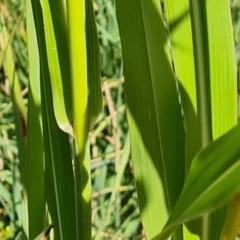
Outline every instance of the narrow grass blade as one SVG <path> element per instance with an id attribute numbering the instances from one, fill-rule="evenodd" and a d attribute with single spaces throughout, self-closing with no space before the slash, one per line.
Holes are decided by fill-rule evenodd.
<path id="1" fill-rule="evenodd" d="M 170 47 L 172 55 L 172 59 L 175 73 L 178 80 L 181 99 L 181 104 L 183 108 L 185 129 L 186 134 L 185 137 L 185 159 L 186 163 L 185 168 L 185 174 L 187 174 L 193 158 L 201 148 L 201 143 L 199 119 L 199 111 L 197 107 L 197 96 L 195 76 L 195 68 L 193 47 L 192 40 L 192 30 L 189 1 L 182 1 L 180 6 L 176 0 L 166 0 L 163 11 L 166 15 L 166 19 L 167 19 L 170 42 Z M 196 240 L 201 239 L 202 231 L 202 219 L 198 219 L 184 225 L 184 239 Z"/>
<path id="2" fill-rule="evenodd" d="M 237 123 L 237 78 L 236 74 L 237 72 L 235 64 L 234 43 L 232 32 L 232 26 L 229 1 L 225 0 L 218 5 L 218 10 L 216 13 L 215 9 L 216 5 L 212 1 L 206 2 L 206 8 L 208 43 L 209 54 L 210 84 L 212 130 L 212 136 L 214 140 L 226 132 Z M 218 239 L 222 230 L 224 221 L 226 214 L 226 210 L 221 215 L 221 211 L 214 212 L 210 217 L 211 224 L 209 228 L 209 239 Z M 228 214 L 228 219 L 231 218 L 231 222 L 236 222 L 240 220 L 238 215 L 232 216 L 231 209 L 234 205 L 236 212 L 240 210 L 240 204 L 236 204 L 236 202 L 233 198 L 233 202 L 230 202 L 230 211 Z M 232 232 L 237 231 L 236 225 L 232 224 L 230 229 L 230 224 L 226 222 L 228 225 L 228 231 Z"/>
<path id="3" fill-rule="evenodd" d="M 234 56 L 234 50 L 230 15 L 229 2 L 225 0 L 218 5 L 218 12 L 214 10 L 216 6 L 212 1 L 191 1 L 190 7 L 192 19 L 194 47 L 195 55 L 196 72 L 197 92 L 201 131 L 202 146 L 206 146 L 211 141 L 217 138 L 223 134 L 236 124 L 237 118 L 237 103 L 236 70 Z M 210 215 L 206 214 L 203 218 L 203 238 L 210 239 L 219 239 L 226 211 L 223 209 L 221 214 L 219 211 Z"/>
<path id="4" fill-rule="evenodd" d="M 236 97 L 237 91 L 236 84 L 236 71 L 233 41 L 230 15 L 229 2 L 226 0 L 219 3 L 219 11 L 214 11 L 215 5 L 213 2 L 208 2 L 204 1 L 197 3 L 194 0 L 191 4 L 191 9 L 195 57 L 196 71 L 196 80 L 198 85 L 197 89 L 198 93 L 199 110 L 202 115 L 202 132 L 206 127 L 204 121 L 209 123 L 210 129 L 205 132 L 204 135 L 208 135 L 208 137 L 203 137 L 203 145 L 208 143 L 210 139 L 215 139 L 223 134 L 235 125 L 237 120 L 237 106 Z"/>
<path id="5" fill-rule="evenodd" d="M 132 146 L 132 153 L 137 189 L 142 220 L 147 237 L 150 239 L 155 235 L 164 224 L 180 193 L 183 184 L 185 164 L 184 155 L 184 136 L 183 121 L 180 110 L 175 79 L 168 59 L 168 55 L 166 50 L 167 40 L 166 34 L 160 12 L 160 2 L 155 0 L 149 1 L 136 0 L 132 1 L 122 0 L 116 0 L 117 14 L 122 43 L 125 84 L 125 91 L 128 110 L 127 109 L 130 132 L 130 138 Z"/>
<path id="6" fill-rule="evenodd" d="M 240 184 L 238 178 L 240 170 L 240 164 L 239 160 L 240 156 L 240 143 L 239 139 L 240 133 L 240 125 L 238 125 L 220 138 L 209 145 L 197 155 L 194 159 L 185 182 L 183 190 L 162 232 L 152 239 L 164 240 L 168 238 L 173 231 L 181 224 L 194 218 L 198 217 L 203 214 L 214 210 L 218 207 L 230 200 L 230 198 L 240 190 Z"/>
<path id="7" fill-rule="evenodd" d="M 27 141 L 28 147 L 27 173 L 28 179 L 28 200 L 29 198 L 28 207 L 29 233 L 29 239 L 33 239 L 44 227 L 46 224 L 46 208 L 44 190 L 44 174 L 43 151 L 42 121 L 41 106 L 40 67 L 39 50 L 37 40 L 35 25 L 32 8 L 31 1 L 27 1 L 27 21 L 28 43 L 29 69 L 29 79 L 28 112 L 28 121 L 27 125 L 28 133 L 28 137 Z"/>
<path id="8" fill-rule="evenodd" d="M 74 183 L 70 149 L 68 135 L 60 130 L 57 125 L 53 112 L 51 97 L 50 84 L 45 77 L 42 90 L 44 98 L 43 105 L 43 120 L 45 164 L 45 180 L 46 198 L 51 218 L 56 225 L 54 232 L 56 231 L 55 238 L 60 240 L 69 239 L 77 239 L 77 232 L 75 222 L 76 218 L 75 211 L 75 206 Z"/>
<path id="9" fill-rule="evenodd" d="M 186 133 L 185 142 L 186 168 L 185 172 L 187 173 L 190 166 L 192 160 L 195 155 L 201 148 L 200 143 L 200 131 L 199 124 L 197 116 L 198 113 L 197 106 L 196 85 L 195 80 L 195 72 L 194 57 L 192 41 L 192 29 L 190 15 L 189 5 L 189 1 L 186 0 L 182 1 L 180 7 L 176 0 L 166 0 L 163 11 L 165 11 L 167 20 L 170 42 L 170 50 L 172 55 L 172 59 L 177 80 L 178 80 L 181 99 L 184 113 L 185 129 Z"/>
<path id="10" fill-rule="evenodd" d="M 44 149 L 45 169 L 45 192 L 49 211 L 52 219 L 56 225 L 55 231 L 55 239 L 77 239 L 76 234 L 76 226 L 71 221 L 75 222 L 74 188 L 73 175 L 69 142 L 68 135 L 60 130 L 57 124 L 53 109 L 53 102 L 51 88 L 50 75 L 48 65 L 45 39 L 44 38 L 44 29 L 43 16 L 39 2 L 33 1 L 32 3 L 37 33 L 38 45 L 40 50 L 41 88 L 42 108 Z"/>
<path id="11" fill-rule="evenodd" d="M 88 98 L 87 67 L 86 44 L 86 38 L 85 25 L 86 21 L 85 16 L 85 1 L 69 0 L 67 3 L 67 9 L 69 36 L 69 47 L 71 63 L 72 89 L 74 125 L 74 133 L 76 137 L 76 145 L 75 172 L 75 183 L 76 205 L 77 220 L 76 223 L 77 229 L 79 230 L 77 239 L 87 240 L 91 238 L 91 193 L 89 148 L 88 139 Z"/>
<path id="12" fill-rule="evenodd" d="M 216 4 L 211 1 L 206 1 L 207 27 L 208 40 L 209 58 L 209 65 L 210 73 L 209 71 L 210 81 L 211 110 L 212 128 L 212 137 L 215 139 L 227 132 L 230 129 L 237 124 L 237 81 L 235 55 L 234 43 L 230 9 L 228 0 L 223 0 L 218 6 L 218 11 L 214 11 Z"/>
<path id="13" fill-rule="evenodd" d="M 86 26 L 87 60 L 87 68 L 88 90 L 88 127 L 90 131 L 94 126 L 101 116 L 102 110 L 102 92 L 100 78 L 100 62 L 99 47 L 98 38 L 95 19 L 93 8 L 93 2 L 90 0 L 86 0 Z"/>
<path id="14" fill-rule="evenodd" d="M 66 21 L 64 10 L 63 1 L 61 0 L 50 1 L 46 0 L 42 0 L 41 3 L 43 13 L 44 27 L 44 34 L 46 42 L 47 53 L 49 69 L 51 78 L 51 83 L 53 95 L 54 112 L 59 126 L 62 130 L 72 135 L 73 135 L 72 126 L 72 108 L 71 89 L 70 62 L 69 57 L 67 36 Z"/>
<path id="15" fill-rule="evenodd" d="M 68 135 L 60 130 L 57 125 L 53 111 L 52 104 L 52 100 L 50 84 L 50 78 L 47 78 L 47 72 L 42 79 L 43 114 L 44 149 L 45 167 L 45 181 L 46 197 L 49 211 L 52 219 L 56 225 L 57 236 L 61 239 L 77 239 L 76 234 L 76 227 L 74 223 L 76 218 L 75 214 L 74 195 L 74 187 L 73 174 L 70 149 Z M 45 70 L 47 70 L 47 66 L 45 66 Z"/>

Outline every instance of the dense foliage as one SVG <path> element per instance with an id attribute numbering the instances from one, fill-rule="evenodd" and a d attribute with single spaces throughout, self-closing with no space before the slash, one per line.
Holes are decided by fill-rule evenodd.
<path id="1" fill-rule="evenodd" d="M 104 109 L 101 120 L 90 133 L 92 199 L 92 236 L 98 239 L 104 238 L 113 239 L 144 239 L 144 233 L 141 226 L 137 195 L 133 178 L 133 168 L 130 153 L 130 144 L 128 140 L 128 125 L 125 112 L 124 85 L 121 45 L 117 24 L 114 1 L 96 0 L 93 3 L 97 24 L 100 48 L 102 85 Z M 0 2 L 0 45 L 1 49 L 0 62 L 0 184 L 0 240 L 14 239 L 21 232 L 22 216 L 22 205 L 21 201 L 22 191 L 20 177 L 19 162 L 13 111 L 13 101 L 10 86 L 9 74 L 13 74 L 19 82 L 16 91 L 21 91 L 24 108 L 21 113 L 23 133 L 26 129 L 25 122 L 28 104 L 28 75 L 29 71 L 28 61 L 25 5 L 25 1 L 4 0 Z M 231 0 L 230 4 L 232 12 L 238 69 L 240 68 L 240 1 Z"/>

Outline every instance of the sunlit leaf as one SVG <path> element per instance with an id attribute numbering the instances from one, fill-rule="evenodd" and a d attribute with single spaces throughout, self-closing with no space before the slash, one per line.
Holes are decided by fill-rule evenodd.
<path id="1" fill-rule="evenodd" d="M 194 159 L 185 182 L 183 190 L 162 232 L 152 239 L 164 240 L 168 238 L 173 231 L 182 223 L 190 220 L 213 210 L 230 200 L 230 198 L 240 190 L 239 173 L 240 175 L 240 124 L 217 140 L 212 143 L 199 153 Z"/>

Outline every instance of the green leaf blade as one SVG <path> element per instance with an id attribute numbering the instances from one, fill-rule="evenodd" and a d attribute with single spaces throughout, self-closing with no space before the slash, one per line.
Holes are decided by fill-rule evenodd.
<path id="1" fill-rule="evenodd" d="M 71 75 L 73 110 L 74 132 L 76 137 L 75 167 L 75 192 L 76 212 L 77 218 L 76 223 L 77 227 L 81 226 L 81 230 L 78 228 L 77 240 L 81 238 L 86 240 L 91 238 L 91 188 L 90 165 L 89 151 L 88 134 L 88 84 L 87 75 L 86 36 L 85 25 L 86 15 L 85 1 L 79 1 L 71 0 L 67 2 L 69 38 L 69 49 L 71 61 Z"/>
<path id="2" fill-rule="evenodd" d="M 240 134 L 240 124 L 208 146 L 196 156 L 191 167 L 182 192 L 178 201 L 170 216 L 170 217 L 162 233 L 153 239 L 166 239 L 177 226 L 184 222 L 200 216 L 205 213 L 215 210 L 215 208 L 225 203 L 235 194 L 239 191 L 240 187 L 238 179 L 240 168 L 240 164 L 239 160 L 240 154 L 239 138 Z"/>
<path id="3" fill-rule="evenodd" d="M 32 179 L 28 183 L 28 200 L 29 198 L 28 207 L 29 235 L 29 239 L 33 239 L 44 227 L 46 223 L 46 210 L 44 188 L 45 183 L 44 174 L 43 145 L 42 122 L 41 106 L 41 102 L 40 69 L 40 64 L 39 51 L 36 33 L 35 25 L 35 21 L 33 15 L 32 6 L 30 1 L 28 1 L 27 6 L 27 21 L 28 41 L 29 63 L 29 80 L 30 78 L 29 86 L 28 109 L 28 137 L 27 141 L 28 147 L 28 158 L 27 167 L 28 179 Z"/>
<path id="4" fill-rule="evenodd" d="M 230 2 L 226 0 L 221 2 L 218 7 L 218 11 L 214 11 L 216 5 L 211 1 L 207 2 L 206 7 L 207 8 L 208 32 L 209 65 L 211 82 L 210 83 L 211 93 L 212 133 L 213 139 L 217 138 L 233 127 L 237 122 L 237 82 L 235 57 L 234 44 L 232 32 L 232 27 L 229 3 Z"/>
<path id="5" fill-rule="evenodd" d="M 66 20 L 64 10 L 63 1 L 52 1 L 42 0 L 41 3 L 43 13 L 44 27 L 44 34 L 46 43 L 47 55 L 47 60 L 49 65 L 49 69 L 51 78 L 51 84 L 53 95 L 53 102 L 56 119 L 60 128 L 71 135 L 73 135 L 72 125 L 72 114 L 71 81 L 70 62 L 68 48 L 68 43 L 66 25 Z"/>
<path id="6" fill-rule="evenodd" d="M 33 6 L 35 21 L 40 58 L 40 87 L 42 103 L 41 106 L 43 129 L 43 139 L 45 167 L 45 195 L 46 197 L 45 202 L 47 203 L 50 216 L 56 226 L 54 230 L 54 235 L 56 239 L 77 239 L 77 227 L 74 223 L 76 218 L 75 213 L 75 204 L 68 204 L 71 203 L 75 203 L 73 173 L 68 135 L 61 130 L 58 125 L 54 114 L 52 89 L 47 55 L 46 44 L 44 34 L 44 24 L 42 11 L 38 2 L 32 1 Z"/>
<path id="7" fill-rule="evenodd" d="M 86 34 L 87 56 L 87 67 L 88 89 L 88 125 L 90 131 L 94 126 L 101 116 L 102 110 L 102 92 L 100 78 L 100 58 L 98 38 L 96 25 L 93 7 L 93 4 L 91 0 L 86 0 Z"/>
<path id="8" fill-rule="evenodd" d="M 77 227 L 75 223 L 76 218 L 75 211 L 75 204 L 74 183 L 71 154 L 68 135 L 61 130 L 58 126 L 54 115 L 51 89 L 50 84 L 50 77 L 42 79 L 42 87 L 43 109 L 43 123 L 44 145 L 45 171 L 45 189 L 46 199 L 51 218 L 56 225 L 54 230 L 56 238 L 63 239 L 77 239 Z M 45 66 L 45 70 L 47 70 L 47 66 Z"/>
<path id="9" fill-rule="evenodd" d="M 160 12 L 160 5 L 158 1 L 117 1 L 117 13 L 123 50 L 124 72 L 126 81 L 125 86 L 126 97 L 128 109 L 128 116 L 136 182 L 143 224 L 148 238 L 152 238 L 155 234 L 163 225 L 181 190 L 184 176 L 184 157 L 183 148 L 184 140 L 183 121 L 181 116 L 174 76 L 173 75 L 166 51 L 166 36 Z M 175 191 L 167 191 L 174 187 Z M 152 215 L 156 216 L 153 221 Z M 155 196 L 157 191 L 158 197 Z"/>

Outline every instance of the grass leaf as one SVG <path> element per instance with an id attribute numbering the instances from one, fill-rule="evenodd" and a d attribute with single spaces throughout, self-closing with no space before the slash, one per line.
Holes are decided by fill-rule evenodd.
<path id="1" fill-rule="evenodd" d="M 90 131 L 94 126 L 101 116 L 102 110 L 102 92 L 100 78 L 100 60 L 99 45 L 96 25 L 94 13 L 93 8 L 93 4 L 91 0 L 86 0 L 86 27 L 87 61 L 87 68 L 88 90 L 88 127 Z"/>
<path id="2" fill-rule="evenodd" d="M 213 210 L 230 200 L 231 197 L 239 191 L 240 185 L 238 179 L 240 168 L 240 164 L 239 160 L 240 154 L 240 146 L 239 142 L 240 130 L 240 125 L 237 126 L 217 140 L 212 143 L 200 152 L 194 159 L 185 182 L 183 190 L 176 205 L 173 210 L 162 232 L 152 239 L 160 240 L 167 239 L 174 230 L 182 223 L 197 217 L 205 213 Z"/>
<path id="3" fill-rule="evenodd" d="M 122 43 L 123 53 L 124 74 L 126 79 L 125 88 L 130 135 L 134 165 L 135 176 L 142 219 L 143 224 L 148 238 L 153 237 L 163 225 L 166 220 L 180 193 L 183 184 L 185 164 L 184 163 L 184 139 L 183 120 L 181 114 L 179 105 L 175 79 L 169 62 L 167 46 L 167 38 L 162 19 L 159 1 L 132 1 L 120 0 L 116 1 L 118 21 Z"/>
<path id="4" fill-rule="evenodd" d="M 29 239 L 33 239 L 44 227 L 46 224 L 46 210 L 44 188 L 45 183 L 44 174 L 43 145 L 42 121 L 41 106 L 41 96 L 40 73 L 40 63 L 39 50 L 32 8 L 31 1 L 28 1 L 27 6 L 27 21 L 28 41 L 29 63 L 29 80 L 28 113 L 28 137 L 27 141 L 28 147 L 27 178 L 32 180 L 28 182 L 28 198 L 31 199 L 28 203 Z"/>
<path id="5" fill-rule="evenodd" d="M 66 19 L 64 11 L 63 1 L 59 0 L 52 1 L 45 0 L 41 1 L 41 4 L 43 13 L 44 27 L 44 36 L 45 36 L 48 61 L 49 68 L 51 79 L 51 83 L 53 95 L 54 112 L 59 126 L 62 130 L 72 135 L 73 135 L 72 125 L 72 109 L 71 86 L 71 81 L 70 62 L 68 48 L 68 44 L 66 24 Z"/>
<path id="6" fill-rule="evenodd" d="M 87 71 L 86 40 L 85 23 L 86 19 L 85 14 L 85 1 L 69 0 L 67 3 L 68 27 L 69 39 L 69 47 L 71 62 L 72 91 L 73 111 L 74 133 L 76 137 L 75 160 L 75 184 L 76 210 L 77 218 L 76 225 L 81 226 L 82 232 L 78 227 L 78 232 L 77 239 L 82 239 L 86 240 L 91 238 L 91 194 L 90 161 L 89 154 L 88 131 L 88 92 Z"/>

